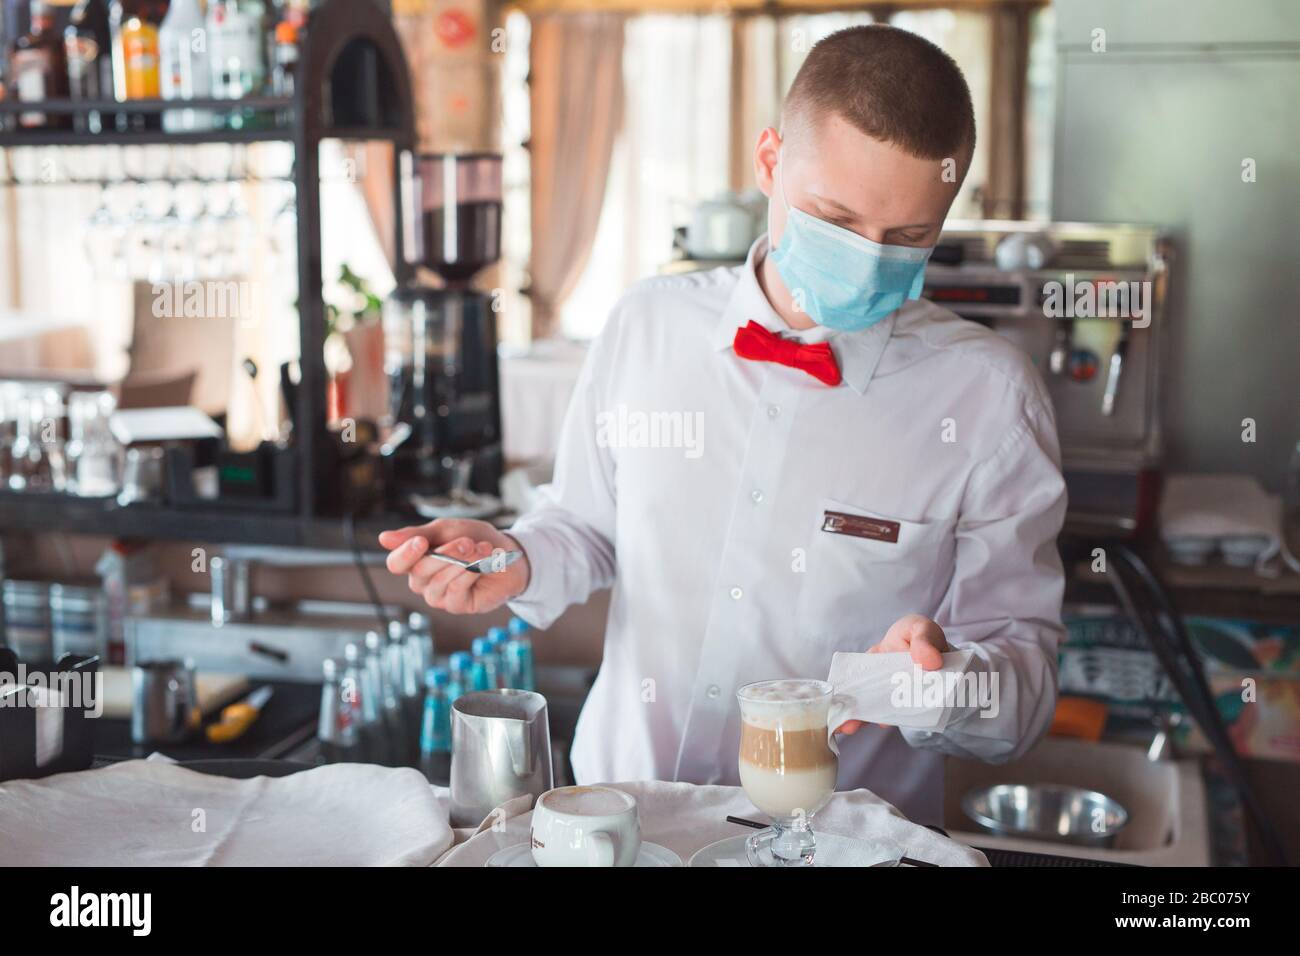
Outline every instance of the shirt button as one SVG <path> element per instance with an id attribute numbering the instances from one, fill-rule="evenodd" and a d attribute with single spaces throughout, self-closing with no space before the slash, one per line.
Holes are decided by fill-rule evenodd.
<path id="1" fill-rule="evenodd" d="M 769 405 L 767 410 L 768 418 L 774 419 L 778 417 L 780 413 L 780 407 L 776 405 Z"/>
<path id="2" fill-rule="evenodd" d="M 707 694 L 709 698 L 716 699 L 720 693 L 720 688 L 716 685 L 710 685 L 707 689 Z"/>
<path id="3" fill-rule="evenodd" d="M 751 492 L 751 498 L 755 504 L 761 503 L 764 497 L 763 492 L 760 490 L 756 489 Z"/>
<path id="4" fill-rule="evenodd" d="M 740 600 L 743 595 L 743 590 L 739 587 L 733 587 L 730 591 L 730 596 L 735 600 Z"/>

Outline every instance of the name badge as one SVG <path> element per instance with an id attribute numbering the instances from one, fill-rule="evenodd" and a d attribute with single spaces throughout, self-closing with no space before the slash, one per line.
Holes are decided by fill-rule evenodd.
<path id="1" fill-rule="evenodd" d="M 898 522 L 833 511 L 825 511 L 821 531 L 893 543 L 897 543 L 901 526 Z"/>

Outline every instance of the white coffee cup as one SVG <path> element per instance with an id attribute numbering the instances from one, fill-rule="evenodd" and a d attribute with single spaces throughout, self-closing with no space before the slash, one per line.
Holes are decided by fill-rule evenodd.
<path id="1" fill-rule="evenodd" d="M 530 837 L 531 854 L 539 867 L 630 867 L 635 865 L 641 843 L 640 827 L 636 801 L 629 795 L 613 788 L 594 786 L 576 786 L 551 789 L 539 798 L 533 810 Z"/>

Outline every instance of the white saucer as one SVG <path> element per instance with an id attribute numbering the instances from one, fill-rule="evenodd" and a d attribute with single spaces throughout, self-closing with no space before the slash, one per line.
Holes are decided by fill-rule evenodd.
<path id="1" fill-rule="evenodd" d="M 417 512 L 422 517 L 433 520 L 444 518 L 483 519 L 499 513 L 502 507 L 501 499 L 493 495 L 466 491 L 462 497 L 454 499 L 449 496 L 426 496 L 412 493 L 408 499 Z"/>
<path id="2" fill-rule="evenodd" d="M 859 841 L 835 835 L 816 832 L 817 851 L 812 866 L 817 867 L 834 867 L 834 858 L 864 860 L 856 865 L 888 867 L 897 865 L 898 848 L 888 843 L 878 843 L 879 853 L 875 855 L 866 849 L 875 841 Z M 750 867 L 746 849 L 748 833 L 720 840 L 704 847 L 690 857 L 687 867 Z M 878 860 L 872 862 L 872 856 L 879 856 Z"/>
<path id="3" fill-rule="evenodd" d="M 488 867 L 536 867 L 528 843 L 521 843 L 498 851 L 489 858 L 484 865 Z M 662 846 L 652 843 L 642 842 L 635 867 L 682 867 L 682 861 L 674 852 Z"/>

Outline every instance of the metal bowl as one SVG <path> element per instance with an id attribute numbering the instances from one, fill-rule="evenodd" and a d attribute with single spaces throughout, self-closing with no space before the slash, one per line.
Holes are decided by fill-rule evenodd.
<path id="1" fill-rule="evenodd" d="M 982 829 L 998 835 L 1096 847 L 1109 847 L 1128 822 L 1128 813 L 1117 801 L 1100 792 L 1068 786 L 1051 784 L 1016 785 L 1002 784 L 970 791 L 962 798 L 962 808 L 966 815 Z"/>

